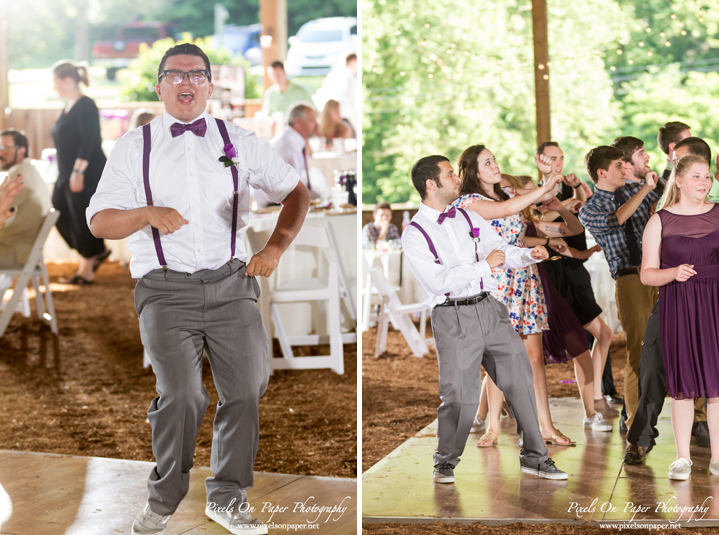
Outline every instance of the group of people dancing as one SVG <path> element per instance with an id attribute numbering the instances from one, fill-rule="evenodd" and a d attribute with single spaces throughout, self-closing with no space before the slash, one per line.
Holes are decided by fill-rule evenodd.
<path id="1" fill-rule="evenodd" d="M 503 406 L 515 419 L 520 437 L 520 470 L 554 480 L 569 477 L 548 458 L 545 444 L 570 447 L 576 443 L 554 426 L 549 405 L 545 365 L 572 361 L 584 413 L 583 428 L 609 433 L 613 427 L 603 416 L 617 414 L 607 400 L 623 404 L 619 430 L 628 435 L 624 463 L 640 464 L 654 444 L 657 420 L 667 390 L 672 397 L 672 423 L 677 449 L 677 459 L 669 466 L 669 479 L 687 479 L 691 471 L 690 441 L 693 434 L 700 445 L 712 447 L 710 472 L 719 475 L 719 338 L 719 316 L 716 312 L 719 266 L 719 210 L 710 199 L 719 189 L 710 172 L 711 152 L 705 141 L 692 136 L 690 126 L 677 121 L 663 125 L 658 134 L 659 145 L 667 156 L 667 167 L 661 175 L 651 171 L 643 141 L 626 135 L 609 145 L 596 147 L 584 157 L 593 190 L 572 174 L 564 174 L 564 153 L 557 142 L 544 142 L 535 150 L 534 165 L 542 177 L 536 186 L 531 177 L 503 175 L 492 152 L 484 144 L 469 146 L 460 156 L 457 175 L 443 155 L 421 158 L 412 169 L 412 181 L 423 203 L 402 237 L 407 261 L 429 300 L 439 364 L 441 405 L 438 411 L 438 448 L 435 454 L 434 482 L 453 483 L 455 469 L 470 432 L 482 433 L 475 445 L 488 448 L 497 445 Z M 602 249 L 616 284 L 616 300 L 620 321 L 628 339 L 623 398 L 603 395 L 602 382 L 613 332 L 603 321 L 583 261 Z M 512 331 L 503 343 L 487 334 L 487 324 L 498 321 L 495 332 Z M 487 307 L 499 305 L 499 317 L 489 320 Z M 500 241 L 489 243 L 484 223 Z M 587 248 L 585 228 L 597 243 Z M 480 389 L 481 366 L 487 372 Z M 534 414 L 534 422 L 529 426 L 527 412 Z M 531 392 L 518 395 L 530 382 Z M 455 251 L 441 252 L 448 243 Z"/>

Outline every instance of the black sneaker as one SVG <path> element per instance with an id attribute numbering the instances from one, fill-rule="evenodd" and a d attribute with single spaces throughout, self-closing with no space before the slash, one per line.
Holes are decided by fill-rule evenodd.
<path id="1" fill-rule="evenodd" d="M 540 463 L 532 462 L 528 462 L 520 460 L 520 471 L 526 473 L 539 476 L 547 479 L 558 480 L 564 480 L 568 479 L 568 474 L 558 469 L 555 465 L 551 458 L 547 458 L 544 462 Z"/>
<path id="2" fill-rule="evenodd" d="M 454 483 L 455 479 L 453 470 L 454 466 L 448 463 L 440 463 L 434 466 L 433 481 L 436 483 Z"/>
<path id="3" fill-rule="evenodd" d="M 619 430 L 621 434 L 627 434 L 628 432 L 628 428 L 626 424 L 626 419 L 622 418 L 620 418 L 619 426 Z"/>
<path id="4" fill-rule="evenodd" d="M 708 425 L 706 421 L 698 421 L 693 423 L 692 431 L 692 435 L 695 438 L 698 445 L 707 448 L 711 447 L 710 435 L 709 434 Z"/>
<path id="5" fill-rule="evenodd" d="M 628 444 L 623 455 L 623 463 L 629 465 L 635 465 L 642 464 L 652 447 L 647 447 L 637 446 L 633 444 L 629 443 Z"/>

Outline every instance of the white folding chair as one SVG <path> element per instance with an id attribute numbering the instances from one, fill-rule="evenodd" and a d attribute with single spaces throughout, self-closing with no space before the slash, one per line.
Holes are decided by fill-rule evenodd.
<path id="1" fill-rule="evenodd" d="M 368 262 L 363 258 L 364 267 L 370 274 L 371 280 L 382 300 L 379 317 L 375 357 L 379 356 L 386 351 L 386 346 L 389 322 L 391 321 L 394 328 L 401 332 L 415 357 L 421 357 L 428 352 L 428 345 L 434 345 L 434 339 L 425 339 L 427 312 L 426 306 L 422 303 L 403 305 L 395 292 L 385 277 L 382 269 L 378 267 L 371 269 Z M 413 313 L 420 313 L 420 331 L 418 332 L 414 324 L 408 316 Z"/>
<path id="2" fill-rule="evenodd" d="M 373 322 L 375 325 L 379 319 L 379 315 L 373 309 L 373 305 L 382 305 L 377 290 L 372 283 L 371 276 L 371 267 L 370 260 L 368 260 L 364 251 L 362 252 L 363 260 L 363 271 L 364 283 L 362 289 L 362 311 L 361 324 L 362 332 L 367 332 Z M 389 267 L 388 263 L 383 262 L 383 266 L 385 278 L 388 279 L 388 273 Z M 400 291 L 401 287 L 397 285 L 391 285 L 392 290 L 396 292 Z"/>
<path id="3" fill-rule="evenodd" d="M 50 326 L 51 330 L 55 335 L 59 334 L 49 281 L 49 277 L 42 254 L 42 249 L 51 230 L 54 226 L 60 214 L 55 209 L 51 209 L 47 215 L 25 264 L 21 269 L 1 269 L 2 283 L 0 290 L 0 301 L 6 291 L 12 287 L 12 294 L 0 315 L 0 337 L 2 337 L 30 280 L 32 280 L 39 319 Z M 11 282 L 17 277 L 13 287 Z M 41 287 L 45 289 L 41 293 Z"/>
<path id="4" fill-rule="evenodd" d="M 283 356 L 279 358 L 270 357 L 270 369 L 306 369 L 329 368 L 339 374 L 344 373 L 343 352 L 343 343 L 357 343 L 357 332 L 341 332 L 341 300 L 344 298 L 349 313 L 356 320 L 356 311 L 351 294 L 347 289 L 352 282 L 344 273 L 330 226 L 327 222 L 322 226 L 304 225 L 293 242 L 293 246 L 298 247 L 304 246 L 315 248 L 324 252 L 329 264 L 328 277 L 298 278 L 281 283 L 271 290 L 266 278 L 258 277 L 262 293 L 260 305 L 268 335 L 272 339 L 272 323 L 275 328 L 275 335 L 279 341 Z M 280 312 L 279 304 L 285 303 L 308 302 L 325 301 L 327 308 L 328 335 L 289 335 L 286 330 Z M 330 345 L 330 356 L 295 357 L 291 346 L 328 344 Z M 258 236 L 250 226 L 245 233 L 253 253 L 258 252 L 262 248 Z M 270 311 L 270 318 L 267 317 L 266 306 Z"/>

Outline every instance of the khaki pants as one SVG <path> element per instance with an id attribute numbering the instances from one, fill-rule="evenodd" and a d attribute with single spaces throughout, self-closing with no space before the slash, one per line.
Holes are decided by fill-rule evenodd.
<path id="1" fill-rule="evenodd" d="M 643 285 L 638 274 L 624 275 L 616 280 L 615 296 L 619 318 L 626 336 L 627 363 L 625 368 L 624 391 L 624 397 L 627 416 L 627 428 L 631 426 L 637 409 L 639 394 L 639 368 L 642 340 L 651 311 L 658 299 L 658 288 Z"/>

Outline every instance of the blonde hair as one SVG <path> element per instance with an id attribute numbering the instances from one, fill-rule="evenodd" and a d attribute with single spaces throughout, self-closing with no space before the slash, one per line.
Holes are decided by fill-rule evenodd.
<path id="1" fill-rule="evenodd" d="M 57 61 L 52 67 L 52 73 L 60 79 L 72 78 L 78 85 L 81 81 L 85 86 L 89 86 L 89 79 L 88 66 L 87 62 L 82 62 L 78 63 L 68 59 Z"/>
<path id="2" fill-rule="evenodd" d="M 676 163 L 672 171 L 663 196 L 660 202 L 661 209 L 668 208 L 680 202 L 681 198 L 681 192 L 677 185 L 676 180 L 677 176 L 682 177 L 686 176 L 690 168 L 695 164 L 701 163 L 709 166 L 709 164 L 703 157 L 690 154 L 679 159 Z"/>
<path id="3" fill-rule="evenodd" d="M 520 189 L 524 189 L 527 183 L 532 181 L 531 177 L 525 175 L 517 176 L 502 173 L 501 176 L 502 178 L 507 180 L 511 183 L 515 190 Z M 537 219 L 531 206 L 529 206 L 520 211 L 525 220 L 530 221 L 536 221 Z"/>

